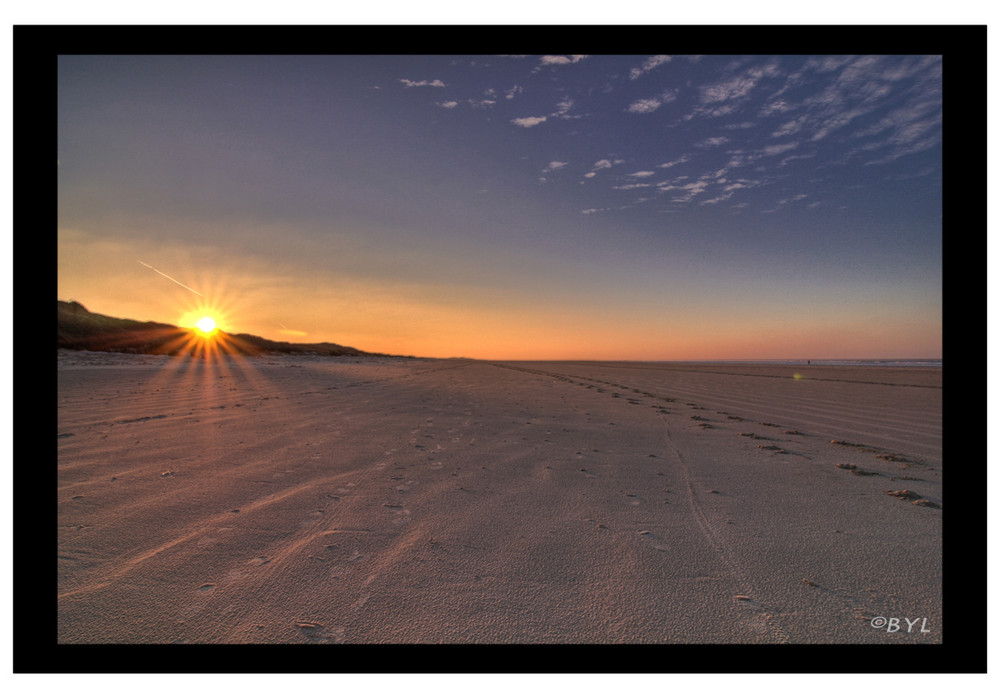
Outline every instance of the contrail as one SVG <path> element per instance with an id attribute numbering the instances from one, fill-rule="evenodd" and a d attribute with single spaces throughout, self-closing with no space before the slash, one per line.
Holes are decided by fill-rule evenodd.
<path id="1" fill-rule="evenodd" d="M 138 259 L 139 263 L 170 280 L 182 287 L 202 297 L 202 294 L 180 282 L 166 274 L 158 270 L 154 267 Z"/>

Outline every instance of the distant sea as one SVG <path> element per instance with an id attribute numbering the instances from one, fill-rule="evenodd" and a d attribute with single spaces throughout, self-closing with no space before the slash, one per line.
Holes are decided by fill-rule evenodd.
<path id="1" fill-rule="evenodd" d="M 793 365 L 850 366 L 895 367 L 943 367 L 943 359 L 855 359 L 793 360 L 788 359 L 784 360 L 726 360 L 697 362 L 711 364 L 760 364 Z"/>

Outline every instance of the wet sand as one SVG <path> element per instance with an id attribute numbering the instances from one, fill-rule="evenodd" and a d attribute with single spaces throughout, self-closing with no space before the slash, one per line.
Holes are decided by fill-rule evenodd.
<path id="1" fill-rule="evenodd" d="M 58 643 L 376 644 L 381 643 L 922 644 L 942 642 L 942 374 L 935 368 L 480 361 L 371 358 L 277 358 L 198 360 L 61 351 L 58 374 Z M 891 633 L 891 618 L 916 622 Z"/>

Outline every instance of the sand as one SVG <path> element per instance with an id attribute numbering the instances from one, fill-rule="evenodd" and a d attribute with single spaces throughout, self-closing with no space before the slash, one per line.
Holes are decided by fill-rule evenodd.
<path id="1" fill-rule="evenodd" d="M 62 351 L 58 359 L 58 643 L 376 644 L 381 643 L 917 644 L 942 643 L 942 374 L 939 368 L 497 361 L 298 357 L 206 360 Z"/>

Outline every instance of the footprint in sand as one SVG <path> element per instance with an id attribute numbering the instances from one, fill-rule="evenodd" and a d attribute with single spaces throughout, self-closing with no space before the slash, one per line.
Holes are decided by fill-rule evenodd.
<path id="1" fill-rule="evenodd" d="M 383 506 L 392 511 L 397 515 L 396 519 L 391 523 L 395 526 L 402 526 L 410 521 L 410 511 L 404 507 L 401 503 L 383 503 Z"/>
<path id="2" fill-rule="evenodd" d="M 908 501 L 915 505 L 937 509 L 941 509 L 941 505 L 927 499 L 913 491 L 907 490 L 888 491 L 887 489 L 886 494 L 904 501 Z"/>
<path id="3" fill-rule="evenodd" d="M 837 468 L 849 471 L 855 475 L 860 476 L 869 476 L 880 475 L 874 471 L 870 471 L 858 468 L 856 465 L 847 463 L 837 463 Z"/>
<path id="4" fill-rule="evenodd" d="M 654 549 L 665 552 L 669 552 L 669 548 L 666 544 L 662 542 L 661 538 L 653 532 L 649 530 L 640 530 L 637 535 L 649 541 Z"/>
<path id="5" fill-rule="evenodd" d="M 182 623 L 192 619 L 202 612 L 207 605 L 216 589 L 216 583 L 205 583 L 194 590 L 194 599 L 180 610 L 179 619 Z"/>
<path id="6" fill-rule="evenodd" d="M 298 619 L 293 622 L 296 628 L 312 643 L 327 643 L 340 644 L 344 642 L 344 627 L 339 627 L 327 629 L 325 625 L 317 621 L 305 619 Z"/>

